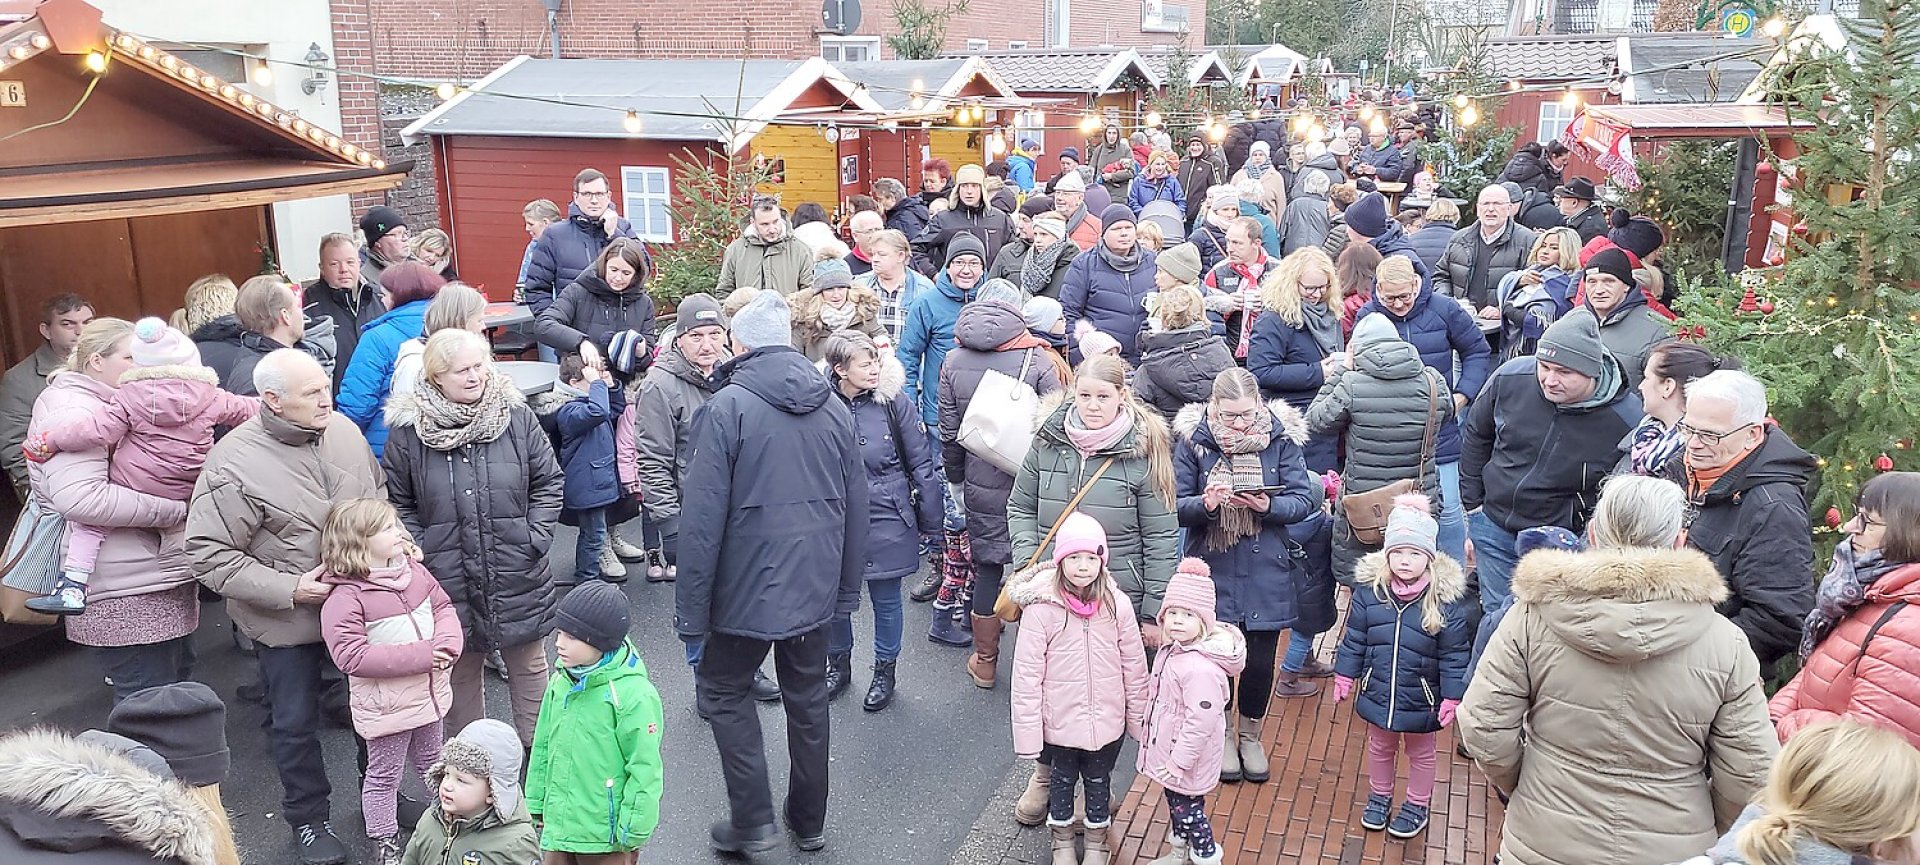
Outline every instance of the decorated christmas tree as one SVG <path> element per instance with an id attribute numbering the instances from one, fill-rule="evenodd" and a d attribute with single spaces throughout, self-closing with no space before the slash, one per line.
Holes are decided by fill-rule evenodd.
<path id="1" fill-rule="evenodd" d="M 1920 82 L 1920 4 L 1909 0 L 1863 0 L 1860 20 L 1840 20 L 1843 45 L 1813 38 L 1789 47 L 1796 54 L 1769 86 L 1791 119 L 1812 124 L 1795 138 L 1800 153 L 1780 168 L 1793 180 L 1789 209 L 1796 220 L 1779 266 L 1743 272 L 1735 282 L 1690 287 L 1683 301 L 1685 334 L 1740 357 L 1768 387 L 1773 416 L 1796 441 L 1820 458 L 1823 471 L 1811 504 L 1816 523 L 1831 525 L 1849 508 L 1863 481 L 1877 471 L 1920 469 L 1920 270 Z"/>

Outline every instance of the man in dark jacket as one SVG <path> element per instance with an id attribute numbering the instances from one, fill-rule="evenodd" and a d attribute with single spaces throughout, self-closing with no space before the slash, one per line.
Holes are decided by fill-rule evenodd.
<path id="1" fill-rule="evenodd" d="M 1621 455 L 1621 441 L 1643 416 L 1640 399 L 1625 383 L 1625 372 L 1601 342 L 1597 323 L 1589 311 L 1578 308 L 1546 329 L 1535 356 L 1514 358 L 1497 370 L 1474 404 L 1467 423 L 1460 467 L 1461 494 L 1477 556 L 1482 610 L 1491 614 L 1507 599 L 1516 558 L 1516 533 L 1535 526 L 1558 526 L 1577 533 L 1583 531 L 1604 479 Z"/>
<path id="2" fill-rule="evenodd" d="M 1511 216 L 1512 204 L 1502 184 L 1491 184 L 1481 190 L 1476 203 L 1477 222 L 1455 232 L 1433 275 L 1434 288 L 1445 296 L 1469 301 L 1484 319 L 1490 310 L 1497 316 L 1502 299 L 1496 296 L 1500 281 L 1509 273 L 1527 267 L 1527 257 L 1536 237 L 1533 231 L 1516 223 Z"/>
<path id="3" fill-rule="evenodd" d="M 91 303 L 76 294 L 64 293 L 54 296 L 41 305 L 39 331 L 43 341 L 32 354 L 7 370 L 0 380 L 0 465 L 4 466 L 20 501 L 25 501 L 29 486 L 26 460 L 20 446 L 26 435 L 36 401 L 45 388 L 47 377 L 65 363 L 82 330 L 95 317 Z"/>
<path id="4" fill-rule="evenodd" d="M 257 395 L 253 378 L 255 368 L 261 358 L 280 348 L 300 348 L 328 368 L 335 361 L 319 337 L 333 338 L 335 332 L 331 319 L 324 319 L 312 325 L 307 323 L 291 286 L 271 274 L 250 278 L 237 293 L 233 314 L 220 317 L 198 329 L 191 337 L 201 353 L 202 363 L 214 371 L 222 388 L 237 395 Z"/>
<path id="5" fill-rule="evenodd" d="M 885 228 L 900 231 L 909 238 L 917 238 L 924 229 L 929 218 L 926 204 L 917 196 L 908 195 L 903 182 L 893 178 L 882 178 L 874 182 L 872 189 L 873 196 L 884 210 Z"/>
<path id="6" fill-rule="evenodd" d="M 1608 233 L 1610 227 L 1606 214 L 1596 202 L 1596 190 L 1592 181 L 1582 177 L 1576 177 L 1553 190 L 1553 198 L 1565 226 L 1572 228 L 1579 234 L 1583 244 L 1601 235 Z"/>
<path id="7" fill-rule="evenodd" d="M 1814 602 L 1813 555 L 1805 489 L 1816 468 L 1815 459 L 1769 421 L 1765 386 L 1744 371 L 1717 371 L 1687 384 L 1685 413 L 1678 427 L 1685 437 L 1685 459 L 1669 461 L 1669 477 L 1687 490 L 1691 517 L 1687 525 L 1687 545 L 1708 554 L 1731 590 L 1718 610 L 1744 632 L 1767 677 L 1772 675 L 1774 664 L 1798 646 L 1804 621 Z"/>
<path id="8" fill-rule="evenodd" d="M 580 273 L 590 267 L 614 237 L 636 238 L 630 222 L 620 217 L 611 204 L 611 192 L 607 177 L 595 168 L 584 168 L 576 175 L 573 185 L 573 202 L 569 205 L 567 218 L 549 225 L 535 242 L 527 266 L 524 294 L 535 315 L 545 310 L 559 291 L 577 279 Z"/>
<path id="9" fill-rule="evenodd" d="M 392 207 L 382 205 L 369 208 L 358 223 L 366 245 L 358 250 L 362 274 L 369 283 L 377 286 L 386 267 L 407 260 L 410 231 L 404 215 Z"/>
<path id="10" fill-rule="evenodd" d="M 682 299 L 677 308 L 677 334 L 647 372 L 637 395 L 635 442 L 638 455 L 637 475 L 645 491 L 644 503 L 649 517 L 658 528 L 664 561 L 659 578 L 649 571 L 649 580 L 672 581 L 677 574 L 681 480 L 692 454 L 691 425 L 694 415 L 712 395 L 711 374 L 728 356 L 726 324 L 719 302 L 701 292 Z"/>
<path id="11" fill-rule="evenodd" d="M 784 698 L 791 764 L 785 819 L 803 850 L 824 846 L 829 749 L 826 673 L 827 627 L 835 615 L 850 615 L 858 606 L 866 558 L 868 514 L 864 466 L 849 411 L 822 374 L 791 346 L 791 316 L 785 299 L 776 292 L 762 292 L 731 320 L 735 356 L 714 373 L 720 387 L 694 420 L 692 453 L 682 487 L 682 537 L 675 626 L 683 641 L 698 645 L 698 703 L 711 722 L 728 789 L 731 819 L 712 826 L 711 841 L 720 851 L 766 856 L 780 845 L 760 728 L 749 694 L 754 673 L 771 648 Z"/>
<path id="12" fill-rule="evenodd" d="M 962 166 L 954 175 L 954 196 L 948 209 L 934 215 L 925 228 L 913 241 L 914 251 L 933 261 L 945 261 L 947 244 L 959 233 L 972 234 L 981 241 L 985 252 L 985 262 L 992 263 L 1000 247 L 1011 237 L 1011 224 L 1007 213 L 989 205 L 984 189 L 985 172 L 979 165 L 968 164 Z"/>
<path id="13" fill-rule="evenodd" d="M 360 255 L 349 235 L 336 233 L 325 235 L 320 242 L 320 277 L 305 285 L 301 296 L 305 301 L 304 315 L 309 322 L 327 319 L 332 321 L 335 339 L 334 365 L 331 371 L 334 390 L 338 390 L 341 378 L 350 362 L 363 328 L 388 311 L 377 284 L 365 273 Z"/>
<path id="14" fill-rule="evenodd" d="M 1434 278 L 1407 237 L 1403 227 L 1389 214 L 1385 197 L 1377 192 L 1369 192 L 1359 196 L 1345 211 L 1345 223 L 1350 236 L 1366 240 L 1380 252 L 1383 258 L 1399 255 L 1406 258 L 1420 277 L 1423 287 L 1437 287 Z"/>

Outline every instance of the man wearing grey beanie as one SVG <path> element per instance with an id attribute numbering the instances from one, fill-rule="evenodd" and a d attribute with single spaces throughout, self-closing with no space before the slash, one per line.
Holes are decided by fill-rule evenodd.
<path id="1" fill-rule="evenodd" d="M 1462 505 L 1468 509 L 1468 529 L 1477 555 L 1482 609 L 1491 614 L 1509 597 L 1518 531 L 1535 526 L 1558 526 L 1577 533 L 1583 530 L 1604 478 L 1621 457 L 1623 441 L 1643 416 L 1640 398 L 1626 382 L 1625 370 L 1603 345 L 1593 313 L 1578 308 L 1552 324 L 1540 338 L 1536 355 L 1517 357 L 1499 367 L 1475 401 L 1465 425 L 1460 465 Z"/>
<path id="2" fill-rule="evenodd" d="M 709 718 L 723 767 L 731 814 L 711 828 L 711 843 L 720 851 L 764 857 L 780 846 L 759 719 L 750 695 L 756 669 L 772 651 L 787 719 L 791 773 L 784 817 L 803 851 L 824 846 L 829 754 L 826 629 L 835 616 L 854 613 L 863 581 L 868 523 L 865 469 L 849 410 L 820 371 L 791 345 L 791 313 L 779 292 L 762 292 L 730 320 L 734 357 L 714 372 L 715 392 L 693 423 L 691 456 L 683 477 L 681 534 L 676 589 L 676 630 L 697 660 L 696 690 L 700 713 Z"/>

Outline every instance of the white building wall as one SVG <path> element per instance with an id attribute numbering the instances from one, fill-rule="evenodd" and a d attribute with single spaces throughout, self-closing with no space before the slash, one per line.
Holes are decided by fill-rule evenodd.
<path id="1" fill-rule="evenodd" d="M 330 57 L 335 56 L 328 0 L 89 0 L 102 11 L 105 23 L 159 43 L 177 46 L 206 45 L 245 50 L 273 61 L 303 62 L 315 43 Z M 282 267 L 290 277 L 303 280 L 318 276 L 318 238 L 328 232 L 353 230 L 348 196 L 339 195 L 273 204 L 275 239 Z M 233 82 L 330 130 L 342 127 L 336 83 L 332 76 L 311 96 L 301 89 L 308 70 L 271 62 L 272 81 L 264 87 L 247 80 Z M 250 274 L 231 274 L 239 281 Z"/>

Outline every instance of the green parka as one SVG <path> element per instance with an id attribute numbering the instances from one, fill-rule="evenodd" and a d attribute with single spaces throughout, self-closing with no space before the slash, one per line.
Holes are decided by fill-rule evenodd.
<path id="1" fill-rule="evenodd" d="M 540 844 L 541 850 L 580 853 L 604 853 L 639 849 L 657 826 L 663 778 L 660 748 L 663 732 L 662 704 L 636 649 L 629 642 L 578 679 L 564 668 L 555 670 L 541 705 L 526 782 L 527 810 L 544 824 Z"/>
<path id="2" fill-rule="evenodd" d="M 405 851 L 401 865 L 528 865 L 539 861 L 541 854 L 538 843 L 538 833 L 524 808 L 518 809 L 510 819 L 502 819 L 491 806 L 474 818 L 454 821 L 449 825 L 441 808 L 436 804 L 419 823 Z"/>
<path id="3" fill-rule="evenodd" d="M 1039 422 L 1031 449 L 1017 476 L 1007 509 L 1013 552 L 1012 569 L 1023 569 L 1080 488 L 1110 455 L 1117 458 L 1087 493 L 1077 509 L 1095 518 L 1107 532 L 1110 572 L 1144 622 L 1157 619 L 1164 590 L 1177 564 L 1177 519 L 1170 498 L 1155 486 L 1153 466 L 1161 465 L 1169 487 L 1172 481 L 1171 438 L 1166 422 L 1160 413 L 1133 399 L 1126 404 L 1133 417 L 1134 429 L 1105 451 L 1084 458 L 1068 439 L 1064 423 L 1071 404 L 1061 392 L 1041 398 Z"/>

